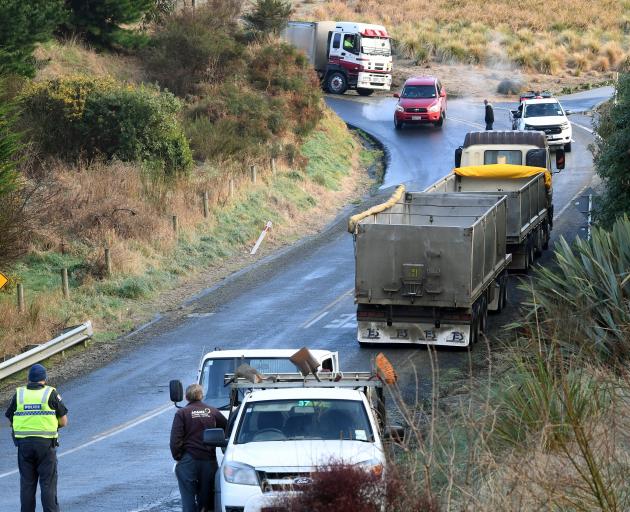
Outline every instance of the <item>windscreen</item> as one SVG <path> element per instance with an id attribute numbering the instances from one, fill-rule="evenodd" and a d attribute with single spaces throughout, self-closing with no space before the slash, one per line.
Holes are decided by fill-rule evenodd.
<path id="1" fill-rule="evenodd" d="M 253 367 L 261 373 L 265 374 L 294 373 L 297 371 L 295 366 L 286 358 L 225 358 L 223 359 L 212 359 L 205 361 L 202 372 L 201 380 L 201 384 L 205 391 L 205 399 L 208 404 L 220 408 L 228 407 L 230 399 L 229 395 L 230 391 L 229 387 L 224 386 L 224 377 L 226 373 L 234 373 L 236 368 L 242 364 L 247 364 Z"/>
<path id="2" fill-rule="evenodd" d="M 432 98 L 437 98 L 436 89 L 434 85 L 406 85 L 403 90 L 401 96 L 403 98 L 417 99 Z"/>
<path id="3" fill-rule="evenodd" d="M 390 57 L 391 53 L 391 48 L 389 39 L 385 38 L 368 37 L 362 36 L 361 39 L 361 53 L 368 55 L 374 55 Z"/>
<path id="4" fill-rule="evenodd" d="M 285 400 L 254 402 L 249 403 L 243 413 L 236 439 L 236 444 L 270 441 L 314 440 L 352 440 L 366 442 L 374 442 L 374 437 L 363 402 L 356 400 Z"/>
<path id="5" fill-rule="evenodd" d="M 544 103 L 527 105 L 525 109 L 525 118 L 537 117 L 558 116 L 562 116 L 563 112 L 561 107 L 559 103 L 555 102 L 553 103 Z"/>

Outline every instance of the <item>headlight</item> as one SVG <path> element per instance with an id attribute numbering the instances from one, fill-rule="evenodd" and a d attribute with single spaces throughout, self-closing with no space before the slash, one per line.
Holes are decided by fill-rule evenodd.
<path id="1" fill-rule="evenodd" d="M 404 108 L 400 105 L 397 105 L 396 107 L 396 111 L 399 112 L 404 112 Z"/>
<path id="2" fill-rule="evenodd" d="M 428 108 L 428 112 L 433 113 L 437 112 L 440 110 L 440 106 L 439 103 L 436 103 Z"/>
<path id="3" fill-rule="evenodd" d="M 381 476 L 383 472 L 383 462 L 375 458 L 369 460 L 358 463 L 355 465 L 377 476 Z"/>
<path id="4" fill-rule="evenodd" d="M 569 122 L 563 122 L 561 125 L 561 129 L 564 130 L 569 128 Z"/>
<path id="5" fill-rule="evenodd" d="M 224 465 L 223 472 L 225 480 L 230 483 L 242 485 L 259 485 L 257 476 L 254 468 L 248 465 L 236 462 L 229 462 Z"/>

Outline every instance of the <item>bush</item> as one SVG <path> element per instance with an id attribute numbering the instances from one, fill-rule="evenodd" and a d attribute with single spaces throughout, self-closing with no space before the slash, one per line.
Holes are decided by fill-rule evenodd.
<path id="1" fill-rule="evenodd" d="M 628 185 L 630 175 L 630 60 L 625 63 L 625 68 L 620 72 L 616 90 L 616 101 L 603 111 L 597 129 L 599 137 L 595 143 L 595 150 L 594 160 L 596 172 L 602 179 L 605 191 L 596 203 L 596 220 L 604 226 L 611 226 L 619 216 L 630 213 L 630 189 Z"/>
<path id="2" fill-rule="evenodd" d="M 243 44 L 238 38 L 240 31 L 232 19 L 221 18 L 206 5 L 194 11 L 184 10 L 168 18 L 155 34 L 153 45 L 146 53 L 146 65 L 149 76 L 164 87 L 181 96 L 194 92 L 197 85 L 204 81 L 221 82 L 229 75 L 236 75 L 242 66 Z M 232 15 L 229 9 L 223 16 L 228 17 Z"/>
<path id="3" fill-rule="evenodd" d="M 182 104 L 171 94 L 143 86 L 135 87 L 118 83 L 113 80 L 82 77 L 71 77 L 30 84 L 20 97 L 23 113 L 23 121 L 41 150 L 46 154 L 72 160 L 83 158 L 90 160 L 99 157 L 124 161 L 163 161 L 164 172 L 169 175 L 185 171 L 190 167 L 192 160 L 189 146 L 177 118 Z"/>
<path id="4" fill-rule="evenodd" d="M 69 19 L 63 28 L 68 32 L 80 35 L 88 42 L 99 47 L 109 47 L 129 40 L 130 30 L 120 28 L 124 25 L 132 24 L 140 20 L 144 14 L 154 6 L 156 0 L 92 0 L 88 1 L 82 0 L 65 0 L 70 13 Z"/>
<path id="5" fill-rule="evenodd" d="M 279 34 L 286 26 L 290 16 L 293 12 L 291 2 L 286 0 L 256 0 L 251 11 L 243 16 L 245 22 L 252 32 L 266 34 Z"/>
<path id="6" fill-rule="evenodd" d="M 35 60 L 32 55 L 36 44 L 50 39 L 54 30 L 65 17 L 65 12 L 63 0 L 4 0 L 0 9 L 0 75 L 13 74 L 31 77 L 35 75 Z"/>

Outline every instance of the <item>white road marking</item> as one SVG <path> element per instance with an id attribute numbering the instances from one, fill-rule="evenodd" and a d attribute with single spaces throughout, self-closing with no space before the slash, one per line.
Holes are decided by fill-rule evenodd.
<path id="1" fill-rule="evenodd" d="M 212 312 L 208 312 L 204 313 L 192 313 L 185 315 L 189 318 L 205 318 L 214 315 L 214 313 Z"/>
<path id="2" fill-rule="evenodd" d="M 312 325 L 316 323 L 323 318 L 330 312 L 328 311 L 324 311 L 319 315 L 302 327 L 303 329 L 307 329 L 311 327 Z"/>
<path id="3" fill-rule="evenodd" d="M 588 183 L 577 192 L 565 205 L 560 211 L 554 214 L 554 220 L 558 219 L 573 203 L 590 185 L 590 183 Z"/>
<path id="4" fill-rule="evenodd" d="M 99 442 L 114 436 L 143 423 L 172 409 L 172 403 L 165 406 L 161 406 L 138 417 L 94 436 L 92 440 L 58 454 L 58 458 L 68 455 L 88 447 Z M 20 471 L 16 469 L 12 471 L 0 474 L 0 478 L 2 478 L 16 474 Z"/>
<path id="5" fill-rule="evenodd" d="M 315 323 L 320 319 L 319 317 L 323 318 L 323 314 L 329 312 L 334 306 L 345 298 L 345 297 L 350 295 L 354 290 L 354 288 L 351 288 L 335 299 L 330 303 L 320 310 L 315 316 L 311 318 L 301 325 L 301 328 L 304 329 L 309 327 Z"/>
<path id="6" fill-rule="evenodd" d="M 586 131 L 591 134 L 595 134 L 593 130 L 578 123 L 571 121 L 571 124 L 576 127 L 578 127 Z"/>
<path id="7" fill-rule="evenodd" d="M 352 329 L 357 327 L 356 318 L 356 313 L 351 313 L 349 314 L 343 314 L 337 319 L 324 326 L 324 328 L 329 329 Z"/>
<path id="8" fill-rule="evenodd" d="M 477 128 L 485 128 L 485 126 L 481 124 L 466 120 L 450 116 L 448 116 L 446 120 L 450 120 L 464 124 Z"/>

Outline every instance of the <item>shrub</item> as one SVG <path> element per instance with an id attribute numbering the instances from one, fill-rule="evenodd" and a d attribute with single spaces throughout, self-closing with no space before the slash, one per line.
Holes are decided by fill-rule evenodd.
<path id="1" fill-rule="evenodd" d="M 65 13 L 63 0 L 4 0 L 0 9 L 0 75 L 11 74 L 21 75 L 30 77 L 34 76 L 36 70 L 33 55 L 35 45 L 51 38 L 53 32 L 60 22 L 64 19 Z"/>
<path id="2" fill-rule="evenodd" d="M 251 31 L 255 33 L 270 34 L 279 34 L 286 26 L 290 16 L 293 12 L 291 2 L 286 0 L 256 0 L 251 11 L 243 16 L 245 22 Z"/>
<path id="3" fill-rule="evenodd" d="M 237 74 L 242 64 L 243 52 L 243 44 L 237 37 L 240 32 L 233 20 L 218 18 L 209 5 L 194 10 L 184 10 L 168 18 L 155 34 L 153 45 L 146 53 L 146 65 L 149 76 L 168 89 L 181 96 L 194 92 L 196 85 L 203 81 L 223 81 L 226 76 Z M 232 15 L 229 10 L 224 16 Z"/>
<path id="4" fill-rule="evenodd" d="M 630 113 L 630 59 L 619 74 L 619 78 L 616 87 L 616 101 L 608 108 L 603 110 L 597 128 L 598 138 L 595 143 L 596 150 L 594 156 L 595 168 L 604 185 L 604 192 L 597 202 L 596 215 L 598 222 L 605 226 L 611 226 L 617 217 L 630 212 L 630 188 L 628 184 L 630 177 Z"/>
<path id="5" fill-rule="evenodd" d="M 132 24 L 140 20 L 144 14 L 154 6 L 156 0 L 92 0 L 88 2 L 84 0 L 66 0 L 66 5 L 71 14 L 64 27 L 66 31 L 80 35 L 93 45 L 101 47 L 110 47 L 128 40 L 130 30 L 121 28 L 122 26 Z"/>
<path id="6" fill-rule="evenodd" d="M 181 103 L 171 94 L 143 86 L 135 87 L 118 83 L 113 80 L 82 77 L 71 77 L 30 84 L 21 96 L 24 123 L 41 149 L 46 154 L 71 160 L 81 158 L 93 159 L 100 156 L 123 161 L 148 161 L 155 160 L 163 162 L 164 172 L 169 175 L 187 170 L 191 164 L 190 148 L 177 118 Z"/>

